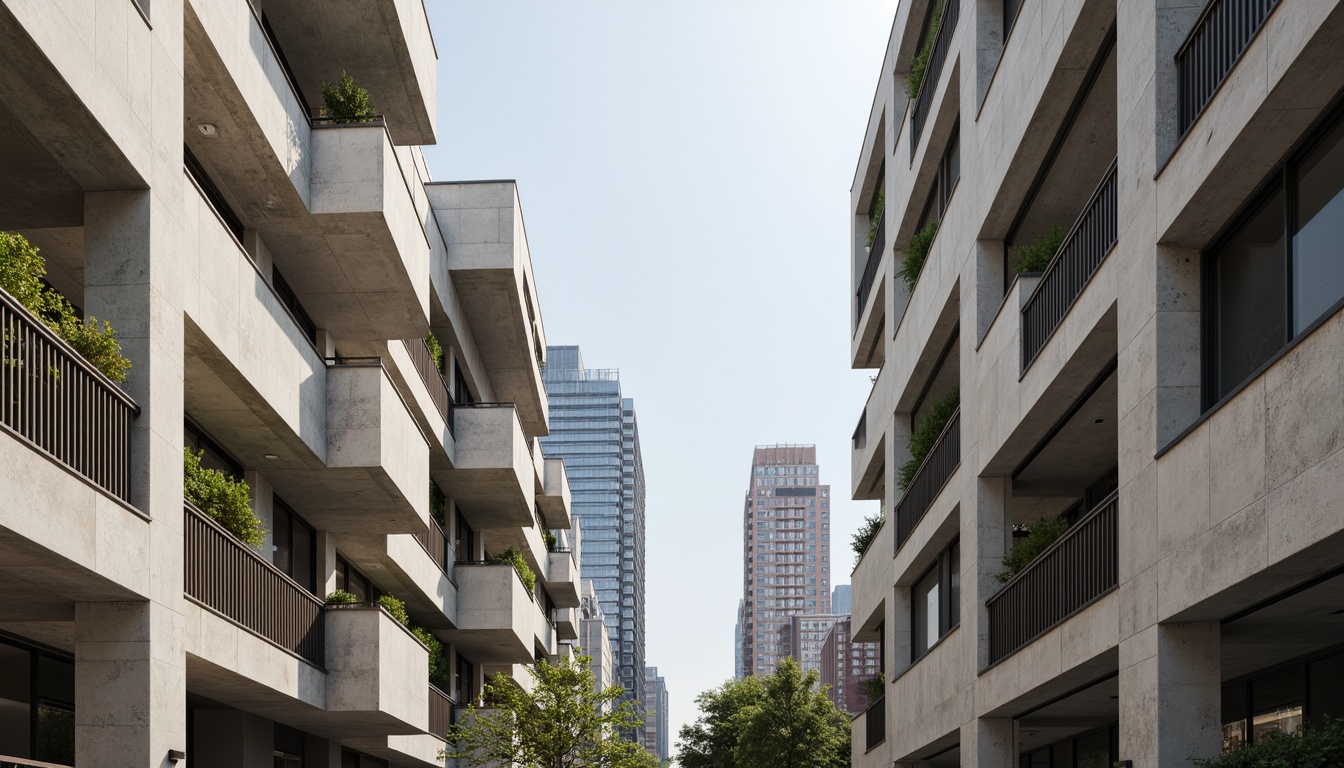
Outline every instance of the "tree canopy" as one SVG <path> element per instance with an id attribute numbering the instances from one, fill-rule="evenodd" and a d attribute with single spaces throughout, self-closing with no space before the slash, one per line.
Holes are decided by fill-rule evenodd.
<path id="1" fill-rule="evenodd" d="M 616 703 L 625 691 L 618 685 L 597 692 L 589 658 L 577 655 L 552 665 L 541 659 L 529 670 L 535 685 L 530 693 L 501 674 L 486 682 L 479 708 L 474 702 L 447 735 L 454 748 L 443 755 L 457 760 L 460 767 L 514 765 L 520 768 L 571 768 L 577 766 L 604 768 L 653 768 L 658 762 L 642 746 L 620 738 L 621 729 L 642 728 L 642 718 L 633 702 Z"/>
<path id="2" fill-rule="evenodd" d="M 804 675 L 795 660 L 785 658 L 770 677 L 729 681 L 696 697 L 701 714 L 695 723 L 683 727 L 680 733 L 678 762 L 684 768 L 845 768 L 850 765 L 850 719 L 835 707 L 824 689 L 817 686 L 818 674 L 813 670 Z"/>

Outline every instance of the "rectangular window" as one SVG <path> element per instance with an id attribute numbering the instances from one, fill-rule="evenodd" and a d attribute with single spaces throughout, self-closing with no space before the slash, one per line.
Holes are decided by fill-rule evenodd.
<path id="1" fill-rule="evenodd" d="M 938 559 L 919 580 L 912 589 L 912 662 L 920 658 L 935 644 L 959 624 L 960 579 L 959 572 L 959 541 L 955 541 L 938 555 Z"/>
<path id="2" fill-rule="evenodd" d="M 923 229 L 928 223 L 941 221 L 949 204 L 958 181 L 960 172 L 960 162 L 959 139 L 960 128 L 958 120 L 954 125 L 946 147 L 942 156 L 919 223 L 919 228 Z"/>
<path id="3" fill-rule="evenodd" d="M 316 325 L 302 306 L 296 294 L 282 276 L 278 268 L 272 266 L 273 286 L 275 293 L 281 302 L 288 310 L 296 323 L 309 341 L 316 344 Z"/>
<path id="4" fill-rule="evenodd" d="M 315 530 L 277 496 L 273 496 L 274 521 L 273 526 L 273 564 L 310 592 L 316 594 L 316 573 Z"/>

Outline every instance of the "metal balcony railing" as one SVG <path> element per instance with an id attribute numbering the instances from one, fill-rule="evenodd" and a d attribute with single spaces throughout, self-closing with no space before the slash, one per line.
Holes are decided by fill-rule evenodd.
<path id="1" fill-rule="evenodd" d="M 453 413 L 454 403 L 448 386 L 437 366 L 426 342 L 422 339 L 402 340 L 418 374 L 425 385 L 436 408 L 452 433 L 453 429 Z"/>
<path id="2" fill-rule="evenodd" d="M 865 743 L 866 751 L 872 749 L 885 741 L 886 711 L 884 696 L 871 703 L 865 711 Z"/>
<path id="3" fill-rule="evenodd" d="M 133 400 L 9 294 L 0 289 L 0 423 L 31 446 L 125 502 L 130 500 L 129 426 L 140 410 Z"/>
<path id="4" fill-rule="evenodd" d="M 920 466 L 901 500 L 897 503 L 895 514 L 896 522 L 895 551 L 899 551 L 960 464 L 961 454 L 959 422 L 960 412 L 959 407 L 948 422 L 924 461 Z"/>
<path id="5" fill-rule="evenodd" d="M 1034 292 L 1022 308 L 1023 371 L 1029 368 L 1102 262 L 1118 242 L 1118 201 L 1116 165 L 1114 159 L 1049 265 L 1045 269 Z"/>
<path id="6" fill-rule="evenodd" d="M 933 95 L 936 90 L 940 75 L 949 51 L 952 37 L 958 22 L 960 0 L 943 0 L 945 6 L 928 62 L 911 110 L 910 154 L 912 163 L 919 145 L 923 128 L 928 118 L 932 103 Z"/>
<path id="7" fill-rule="evenodd" d="M 885 215 L 879 223 L 870 247 L 865 268 L 860 280 L 858 289 L 856 293 L 856 309 L 855 320 L 856 326 L 861 319 L 863 312 L 866 307 L 885 248 Z"/>
<path id="8" fill-rule="evenodd" d="M 1183 136 L 1197 119 L 1265 21 L 1279 4 L 1279 0 L 1210 0 L 1175 56 L 1178 72 L 1178 123 L 1180 132 Z"/>
<path id="9" fill-rule="evenodd" d="M 446 534 L 436 520 L 431 519 L 427 532 L 414 534 L 414 536 L 424 548 L 431 559 L 449 578 L 453 579 L 453 568 L 456 561 L 455 551 Z"/>
<path id="10" fill-rule="evenodd" d="M 449 696 L 432 684 L 428 684 L 429 734 L 441 740 L 447 740 L 448 731 L 453 722 L 455 705 Z"/>
<path id="11" fill-rule="evenodd" d="M 1079 521 L 987 601 L 991 664 L 1005 658 L 1076 613 L 1115 587 L 1118 579 L 1118 549 L 1117 545 L 1118 495 L 1113 493 Z"/>
<path id="12" fill-rule="evenodd" d="M 325 664 L 323 605 L 321 601 L 217 523 L 191 505 L 186 505 L 184 510 L 185 574 L 185 593 L 189 598 L 280 647 L 318 666 Z"/>

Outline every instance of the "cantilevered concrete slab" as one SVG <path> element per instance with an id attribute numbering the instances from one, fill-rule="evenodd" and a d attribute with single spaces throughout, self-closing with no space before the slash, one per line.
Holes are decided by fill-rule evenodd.
<path id="1" fill-rule="evenodd" d="M 380 725 L 379 732 L 413 734 L 426 732 L 428 725 L 428 650 L 384 609 L 376 606 L 341 606 L 326 608 L 326 665 L 328 672 L 327 711 L 356 714 L 368 723 Z"/>
<path id="2" fill-rule="evenodd" d="M 454 498 L 462 514 L 475 529 L 528 528 L 534 524 L 535 485 L 533 460 L 516 411 L 510 404 L 494 405 L 458 406 L 454 410 L 456 444 L 455 463 L 450 470 L 434 470 L 432 474 L 445 492 Z"/>
<path id="3" fill-rule="evenodd" d="M 503 664 L 528 664 L 533 661 L 536 643 L 551 631 L 538 606 L 522 584 L 511 564 L 459 565 L 456 570 L 459 593 L 457 628 L 438 634 L 446 640 L 455 644 L 461 652 L 480 663 Z"/>
<path id="4" fill-rule="evenodd" d="M 541 491 L 537 499 L 537 504 L 545 520 L 547 527 L 551 529 L 569 529 L 573 523 L 570 516 L 571 502 L 571 492 L 563 459 L 554 459 L 546 458 L 544 462 L 544 471 Z"/>
<path id="5" fill-rule="evenodd" d="M 547 554 L 546 590 L 557 607 L 562 608 L 576 608 L 580 606 L 579 581 L 579 567 L 572 552 L 551 552 Z"/>
<path id="6" fill-rule="evenodd" d="M 316 109 L 322 104 L 321 83 L 337 83 L 343 70 L 369 92 L 372 106 L 386 116 L 395 141 L 400 145 L 427 145 L 435 143 L 436 51 L 422 0 L 325 0 L 318 4 L 307 0 L 265 0 L 264 13 L 306 101 Z"/>
<path id="7" fill-rule="evenodd" d="M 514 403 L 529 435 L 548 435 L 547 402 L 539 365 L 544 364 L 546 344 L 525 229 L 515 181 L 427 183 L 426 192 L 446 247 L 446 265 L 498 399 Z"/>

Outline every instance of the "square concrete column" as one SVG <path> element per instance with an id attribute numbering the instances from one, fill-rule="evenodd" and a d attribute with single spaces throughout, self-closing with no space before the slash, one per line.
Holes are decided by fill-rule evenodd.
<path id="1" fill-rule="evenodd" d="M 1221 750 L 1220 624 L 1212 622 L 1195 624 L 1153 625 L 1122 642 L 1120 648 L 1120 759 L 1133 761 L 1134 768 L 1162 768 L 1189 764 L 1189 758 L 1215 758 Z"/>
<path id="2" fill-rule="evenodd" d="M 961 728 L 961 765 L 976 768 L 1014 768 L 1018 761 L 1016 749 L 1015 724 L 1012 718 L 979 718 Z"/>
<path id="3" fill-rule="evenodd" d="M 186 749 L 185 705 L 186 681 L 182 642 L 185 631 L 182 615 L 151 601 L 136 602 L 75 604 L 75 673 L 76 763 L 82 768 L 121 768 L 141 766 L 168 768 L 167 751 Z"/>
<path id="4" fill-rule="evenodd" d="M 957 607 L 960 612 L 962 631 L 974 628 L 976 643 L 976 661 L 978 670 L 986 668 L 990 662 L 990 646 L 988 612 L 985 602 L 1001 588 L 995 576 L 1002 568 L 1002 563 L 1010 533 L 1008 522 L 1008 505 L 1011 494 L 1011 479 L 1007 477 L 975 478 L 976 496 L 972 515 L 963 513 L 962 534 L 960 548 L 962 579 L 962 603 L 965 608 Z"/>

